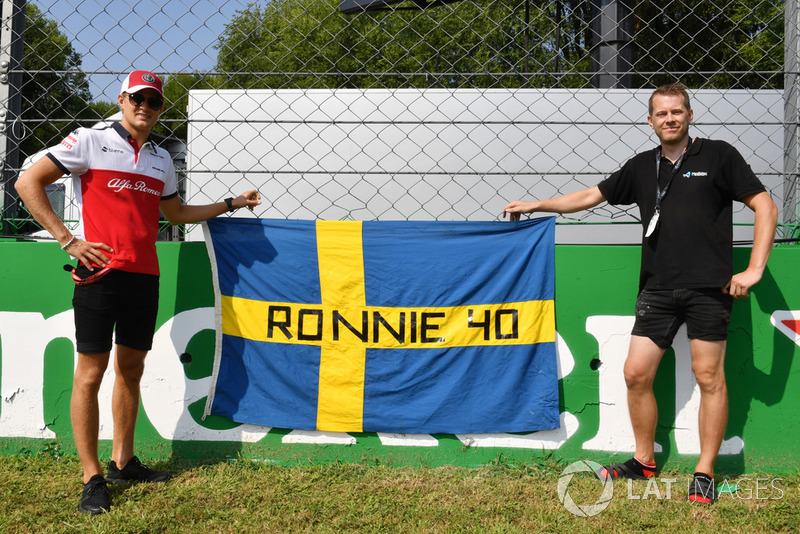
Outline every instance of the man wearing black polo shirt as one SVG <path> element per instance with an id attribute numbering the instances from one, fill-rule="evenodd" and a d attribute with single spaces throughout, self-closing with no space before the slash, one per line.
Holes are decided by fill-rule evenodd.
<path id="1" fill-rule="evenodd" d="M 82 464 L 84 488 L 77 510 L 95 515 L 107 511 L 111 504 L 107 484 L 137 481 L 165 482 L 171 475 L 144 466 L 133 453 L 134 433 L 139 405 L 139 387 L 146 355 L 151 348 L 156 324 L 159 270 L 156 249 L 160 210 L 173 225 L 197 222 L 243 207 L 251 209 L 260 204 L 260 196 L 255 189 L 220 203 L 198 206 L 184 205 L 178 196 L 175 172 L 169 152 L 155 144 L 149 134 L 164 109 L 162 82 L 153 72 L 134 71 L 125 78 L 118 99 L 122 121 L 100 130 L 82 128 L 75 130 L 20 176 L 15 187 L 33 217 L 61 243 L 61 248 L 79 262 L 72 275 L 76 285 L 73 299 L 77 358 L 71 402 L 71 415 L 76 447 Z M 112 399 L 114 426 L 112 451 L 106 478 L 98 458 L 99 405 L 98 390 L 109 362 L 112 339 L 116 346 L 114 362 L 115 377 Z M 65 174 L 71 175 L 80 215 L 78 225 L 73 234 L 54 212 L 44 189 Z"/>
<path id="2" fill-rule="evenodd" d="M 512 201 L 503 211 L 516 221 L 521 213 L 543 212 L 570 213 L 590 208 L 606 200 L 612 204 L 638 204 L 643 225 L 640 285 L 629 351 L 624 368 L 629 408 L 636 444 L 635 456 L 624 463 L 604 467 L 595 474 L 602 479 L 623 477 L 637 479 L 651 478 L 657 471 L 654 453 L 657 406 L 652 386 L 659 363 L 680 325 L 686 322 L 692 357 L 692 368 L 700 389 L 699 426 L 701 451 L 687 500 L 710 504 L 715 501 L 714 464 L 725 433 L 728 412 L 724 359 L 732 299 L 749 297 L 749 291 L 762 277 L 773 243 L 778 211 L 770 196 L 736 149 L 725 142 L 689 137 L 689 126 L 693 117 L 687 89 L 676 83 L 657 88 L 650 98 L 648 122 L 660 140 L 660 147 L 636 155 L 597 186 L 544 201 Z M 742 273 L 732 274 L 732 200 L 740 201 L 755 212 L 754 239 L 748 267 Z"/>

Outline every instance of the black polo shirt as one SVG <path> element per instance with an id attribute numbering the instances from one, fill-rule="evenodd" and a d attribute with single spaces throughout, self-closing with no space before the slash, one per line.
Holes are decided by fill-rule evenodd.
<path id="1" fill-rule="evenodd" d="M 732 201 L 766 190 L 738 151 L 727 142 L 704 139 L 693 139 L 661 205 L 660 219 L 655 232 L 649 237 L 643 236 L 655 209 L 657 193 L 656 180 L 656 164 L 657 148 L 638 154 L 626 162 L 624 166 L 599 184 L 600 191 L 610 204 L 638 204 L 643 225 L 640 288 L 661 289 L 724 287 L 733 275 L 732 258 Z M 662 190 L 673 173 L 673 164 L 663 157 L 660 168 Z"/>

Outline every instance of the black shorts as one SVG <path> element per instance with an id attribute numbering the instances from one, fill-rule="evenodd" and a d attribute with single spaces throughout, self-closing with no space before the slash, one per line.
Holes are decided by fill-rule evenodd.
<path id="1" fill-rule="evenodd" d="M 642 290 L 637 300 L 635 311 L 636 316 L 632 334 L 649 338 L 661 348 L 665 349 L 671 346 L 677 331 L 682 324 L 686 322 L 688 338 L 712 341 L 727 340 L 732 304 L 732 297 L 722 292 L 720 288 L 703 288 L 705 289 Z"/>
<path id="2" fill-rule="evenodd" d="M 75 287 L 73 303 L 76 333 L 76 348 L 78 352 L 88 354 L 109 352 L 112 347 L 112 335 L 116 343 L 138 350 L 151 350 L 154 334 L 158 307 L 159 287 L 159 279 L 157 275 L 126 272 L 112 269 L 105 276 L 90 284 Z M 76 270 L 77 276 L 84 278 L 93 273 L 80 265 Z"/>

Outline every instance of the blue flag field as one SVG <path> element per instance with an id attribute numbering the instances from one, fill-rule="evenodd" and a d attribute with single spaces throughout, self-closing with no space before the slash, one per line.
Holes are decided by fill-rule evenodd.
<path id="1" fill-rule="evenodd" d="M 218 218 L 203 223 L 216 291 L 217 347 L 206 415 L 222 415 L 233 421 L 280 428 L 342 432 L 461 433 L 531 432 L 559 427 L 554 296 L 554 217 L 515 222 L 324 221 Z"/>

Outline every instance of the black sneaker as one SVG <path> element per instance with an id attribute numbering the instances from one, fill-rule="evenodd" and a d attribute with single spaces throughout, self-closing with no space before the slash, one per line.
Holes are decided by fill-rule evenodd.
<path id="1" fill-rule="evenodd" d="M 101 514 L 108 511 L 111 505 L 111 500 L 107 485 L 107 481 L 102 475 L 98 474 L 93 476 L 84 486 L 81 498 L 78 507 L 78 511 L 82 513 L 89 513 L 93 515 Z"/>
<path id="2" fill-rule="evenodd" d="M 696 472 L 690 485 L 687 497 L 687 500 L 693 502 L 712 505 L 717 499 L 717 495 L 715 483 L 712 477 L 703 473 Z"/>
<path id="3" fill-rule="evenodd" d="M 149 468 L 140 462 L 140 460 L 134 455 L 125 465 L 123 469 L 119 469 L 113 460 L 108 463 L 108 473 L 106 480 L 111 484 L 117 484 L 131 482 L 167 482 L 171 477 L 168 472 L 156 471 Z"/>

